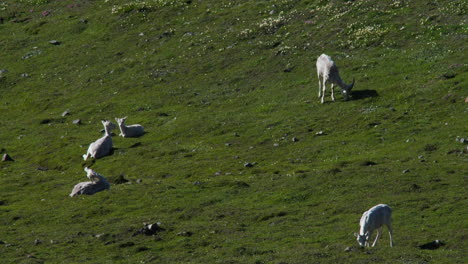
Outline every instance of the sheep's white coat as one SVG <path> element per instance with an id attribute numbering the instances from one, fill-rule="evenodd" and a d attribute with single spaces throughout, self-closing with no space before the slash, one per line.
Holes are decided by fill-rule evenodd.
<path id="1" fill-rule="evenodd" d="M 391 218 L 392 210 L 388 205 L 384 204 L 379 204 L 369 209 L 368 211 L 364 212 L 360 220 L 360 229 L 359 234 L 354 233 L 360 246 L 369 246 L 369 242 L 371 237 L 374 230 L 377 230 L 377 234 L 375 240 L 371 246 L 374 247 L 382 232 L 383 225 L 386 225 L 389 231 L 390 241 L 390 246 L 393 247 L 392 231 Z"/>
<path id="2" fill-rule="evenodd" d="M 345 100 L 349 100 L 349 95 L 354 85 L 354 81 L 349 85 L 343 82 L 339 74 L 338 68 L 335 63 L 331 58 L 331 57 L 325 54 L 321 54 L 318 58 L 316 63 L 318 79 L 319 79 L 319 90 L 318 97 L 321 98 L 321 103 L 324 103 L 324 99 L 326 88 L 326 84 L 327 82 L 331 83 L 331 96 L 333 101 L 335 101 L 334 90 L 334 86 L 335 84 L 341 87 Z"/>
<path id="3" fill-rule="evenodd" d="M 128 126 L 125 125 L 125 120 L 128 118 L 126 117 L 122 118 L 115 118 L 115 119 L 117 122 L 121 132 L 119 135 L 119 136 L 126 137 L 138 137 L 143 135 L 144 133 L 144 127 L 138 124 L 136 124 Z"/>
<path id="4" fill-rule="evenodd" d="M 115 128 L 115 125 L 109 121 L 105 120 L 101 121 L 104 127 L 105 131 L 105 135 L 94 142 L 90 144 L 86 154 L 83 155 L 83 160 L 87 160 L 90 156 L 96 159 L 109 155 L 112 151 L 113 147 L 113 143 L 111 135 L 111 130 Z"/>
<path id="5" fill-rule="evenodd" d="M 72 197 L 83 194 L 87 195 L 91 195 L 96 193 L 110 188 L 110 185 L 106 179 L 101 175 L 90 169 L 86 167 L 83 169 L 87 172 L 87 177 L 92 181 L 86 182 L 82 182 L 75 185 L 71 193 L 70 192 L 70 197 Z"/>

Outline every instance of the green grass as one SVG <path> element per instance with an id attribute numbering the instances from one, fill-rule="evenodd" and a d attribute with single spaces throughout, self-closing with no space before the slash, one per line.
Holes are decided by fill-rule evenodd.
<path id="1" fill-rule="evenodd" d="M 78 1 L 23 0 L 0 2 L 0 69 L 8 70 L 0 72 L 0 150 L 12 156 L 15 162 L 0 162 L 0 252 L 2 263 L 378 263 L 467 263 L 466 145 L 456 141 L 457 137 L 467 138 L 467 103 L 466 1 L 307 1 L 285 0 L 263 1 L 185 1 L 151 0 Z M 353 236 L 363 212 L 377 203 L 388 203 L 393 209 L 395 248 L 389 248 L 386 232 L 376 248 L 359 250 Z M 147 132 L 143 137 L 131 139 L 114 137 L 115 154 L 95 161 L 83 161 L 82 156 L 90 143 L 100 137 L 101 119 L 128 116 L 128 123 L 141 123 Z M 320 104 L 314 62 L 322 52 L 331 55 L 340 68 L 341 77 L 347 82 L 356 79 L 352 100 L 345 102 L 338 91 L 335 104 L 327 94 L 325 104 Z M 67 197 L 75 183 L 86 180 L 83 166 L 90 166 L 113 182 L 122 173 L 130 184 L 112 184 L 111 190 L 91 196 Z M 133 235 L 146 222 L 160 222 L 165 231 L 153 236 Z M 420 250 L 417 246 L 436 239 L 444 241 L 447 245 L 434 251 Z M 74 119 L 82 119 L 82 125 L 71 124 Z M 58 40 L 60 45 L 49 44 L 50 40 Z M 247 162 L 255 164 L 250 168 L 243 166 Z M 61 117 L 66 109 L 71 115 Z"/>

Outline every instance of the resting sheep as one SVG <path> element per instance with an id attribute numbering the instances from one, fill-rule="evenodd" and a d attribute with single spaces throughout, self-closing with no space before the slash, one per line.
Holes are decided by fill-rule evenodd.
<path id="1" fill-rule="evenodd" d="M 117 122 L 121 132 L 119 135 L 119 136 L 126 137 L 138 137 L 143 135 L 144 133 L 144 127 L 138 124 L 127 126 L 125 125 L 125 121 L 127 118 L 128 117 L 124 117 L 122 118 L 115 118 L 115 119 Z"/>
<path id="2" fill-rule="evenodd" d="M 342 90 L 345 100 L 349 100 L 349 95 L 354 85 L 354 78 L 352 83 L 349 85 L 345 84 L 340 77 L 338 69 L 335 63 L 331 58 L 331 57 L 323 53 L 317 60 L 316 65 L 317 69 L 317 73 L 319 81 L 319 90 L 318 97 L 321 98 L 321 103 L 324 104 L 324 99 L 326 87 L 327 82 L 331 83 L 331 96 L 333 101 L 335 101 L 334 92 L 334 86 L 335 84 L 340 86 Z M 321 86 L 323 81 L 323 87 Z"/>
<path id="3" fill-rule="evenodd" d="M 86 154 L 83 155 L 83 160 L 87 160 L 90 156 L 96 159 L 106 156 L 111 154 L 113 148 L 113 144 L 111 136 L 111 129 L 115 129 L 115 125 L 109 121 L 105 120 L 101 121 L 104 127 L 105 131 L 105 135 L 94 142 L 90 144 Z"/>
<path id="4" fill-rule="evenodd" d="M 90 169 L 86 167 L 83 169 L 87 172 L 87 177 L 92 181 L 86 182 L 82 182 L 75 185 L 71 193 L 70 192 L 70 197 L 72 197 L 83 194 L 90 195 L 92 195 L 96 193 L 110 188 L 110 185 L 106 179 L 101 175 Z"/>
<path id="5" fill-rule="evenodd" d="M 377 234 L 375 240 L 371 246 L 374 247 L 382 232 L 383 225 L 386 225 L 389 231 L 390 241 L 390 246 L 393 247 L 393 245 L 391 219 L 392 209 L 387 205 L 383 204 L 379 204 L 364 212 L 360 220 L 360 230 L 359 234 L 355 233 L 354 234 L 357 238 L 358 243 L 362 247 L 369 246 L 369 242 L 372 235 L 373 231 L 377 229 Z"/>

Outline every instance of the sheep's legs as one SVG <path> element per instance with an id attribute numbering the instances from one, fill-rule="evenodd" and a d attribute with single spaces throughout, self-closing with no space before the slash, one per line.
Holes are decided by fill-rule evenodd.
<path id="1" fill-rule="evenodd" d="M 393 243 L 392 232 L 392 228 L 390 222 L 387 226 L 389 230 L 390 242 L 390 247 L 393 247 Z"/>
<path id="2" fill-rule="evenodd" d="M 326 88 L 326 81 L 324 78 L 323 82 L 322 93 L 321 97 L 321 101 L 322 105 L 324 103 L 324 99 Z"/>
<path id="3" fill-rule="evenodd" d="M 319 82 L 319 88 L 318 97 L 321 98 L 321 89 L 322 89 L 321 85 L 320 74 L 318 74 L 318 80 L 319 78 L 318 84 Z"/>
<path id="4" fill-rule="evenodd" d="M 334 90 L 334 85 L 332 82 L 331 87 L 331 95 L 332 101 L 334 101 L 335 103 Z"/>
<path id="5" fill-rule="evenodd" d="M 377 234 L 375 239 L 372 245 L 373 248 L 376 244 L 381 235 L 382 231 L 382 227 L 381 226 L 378 230 L 377 228 Z"/>

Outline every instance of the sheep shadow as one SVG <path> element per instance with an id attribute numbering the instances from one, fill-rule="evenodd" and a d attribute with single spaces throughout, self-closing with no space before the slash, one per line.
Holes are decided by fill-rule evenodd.
<path id="1" fill-rule="evenodd" d="M 360 90 L 352 91 L 352 100 L 359 100 L 367 98 L 377 97 L 379 96 L 376 90 L 371 90 L 365 89 L 367 90 Z"/>

